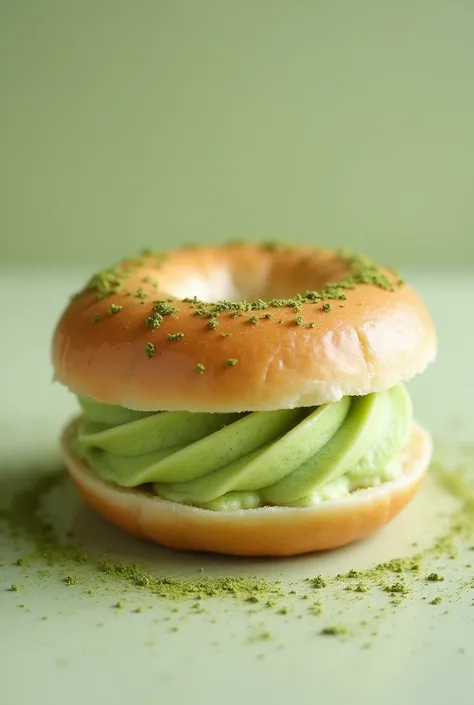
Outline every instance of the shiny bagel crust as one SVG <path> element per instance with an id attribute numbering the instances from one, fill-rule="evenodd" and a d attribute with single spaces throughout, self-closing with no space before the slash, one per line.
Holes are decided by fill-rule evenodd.
<path id="1" fill-rule="evenodd" d="M 431 316 L 415 291 L 388 270 L 377 270 L 390 284 L 391 290 L 372 283 L 356 283 L 353 288 L 331 289 L 321 299 L 294 301 L 297 292 L 322 291 L 329 284 L 339 283 L 354 272 L 353 262 L 336 252 L 306 247 L 273 249 L 255 245 L 229 245 L 167 252 L 163 257 L 148 254 L 137 260 L 125 260 L 117 269 L 105 271 L 68 304 L 54 333 L 52 356 L 56 379 L 74 392 L 102 402 L 138 410 L 183 410 L 201 412 L 227 412 L 292 408 L 334 402 L 347 395 L 361 395 L 384 390 L 423 371 L 436 355 L 436 339 Z M 228 300 L 254 302 L 249 310 L 229 309 L 208 317 L 201 304 L 182 299 L 196 295 L 208 301 Z M 154 305 L 169 301 L 173 313 L 161 316 L 159 326 L 153 328 Z"/>
<path id="2" fill-rule="evenodd" d="M 293 508 L 269 507 L 231 512 L 217 512 L 183 505 L 163 500 L 141 489 L 123 489 L 103 481 L 73 452 L 72 443 L 77 421 L 73 421 L 65 430 L 62 437 L 62 452 L 70 476 L 75 486 L 90 506 L 108 520 L 135 537 L 175 549 L 245 556 L 289 556 L 336 548 L 364 538 L 390 521 L 407 505 L 421 485 L 431 457 L 432 447 L 430 436 L 419 425 L 414 425 L 411 437 L 403 452 L 404 473 L 399 479 L 374 487 L 353 492 L 349 497 L 327 501 L 310 508 Z"/>

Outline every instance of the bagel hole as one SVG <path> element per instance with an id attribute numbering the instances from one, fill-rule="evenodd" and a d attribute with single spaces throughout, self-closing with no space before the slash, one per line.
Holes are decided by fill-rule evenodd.
<path id="1" fill-rule="evenodd" d="M 257 266 L 240 267 L 234 266 L 216 266 L 206 269 L 186 271 L 178 281 L 175 277 L 168 289 L 171 295 L 181 299 L 197 297 L 197 299 L 211 303 L 225 300 L 238 301 L 249 301 L 260 299 L 266 301 L 276 298 L 291 298 L 299 293 L 322 288 L 328 283 L 328 271 L 317 271 L 314 261 L 300 259 L 293 262 L 285 263 L 280 261 L 271 263 L 267 267 Z"/>

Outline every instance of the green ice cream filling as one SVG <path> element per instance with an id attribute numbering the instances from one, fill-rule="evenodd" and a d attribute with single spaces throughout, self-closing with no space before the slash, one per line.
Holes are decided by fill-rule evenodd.
<path id="1" fill-rule="evenodd" d="M 77 430 L 76 450 L 103 480 L 122 487 L 142 487 L 164 499 L 217 511 L 230 511 L 271 505 L 282 506 L 312 506 L 327 500 L 346 496 L 353 491 L 395 479 L 402 471 L 400 452 L 408 440 L 412 423 L 412 403 L 404 385 L 400 384 L 388 390 L 359 397 L 343 397 L 340 401 L 315 407 L 273 411 L 223 414 L 180 412 L 140 412 L 78 398 L 84 413 Z"/>

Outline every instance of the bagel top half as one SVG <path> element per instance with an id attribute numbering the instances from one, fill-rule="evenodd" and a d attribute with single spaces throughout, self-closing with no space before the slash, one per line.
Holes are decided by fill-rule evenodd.
<path id="1" fill-rule="evenodd" d="M 181 250 L 161 255 L 148 252 L 97 273 L 65 309 L 54 333 L 52 355 L 56 379 L 77 394 L 105 403 L 143 411 L 239 412 L 297 408 L 338 401 L 344 396 L 355 396 L 385 390 L 422 372 L 436 355 L 436 334 L 431 316 L 417 293 L 390 270 L 382 268 L 364 256 L 309 247 L 276 247 L 267 245 L 231 244 L 224 246 Z"/>

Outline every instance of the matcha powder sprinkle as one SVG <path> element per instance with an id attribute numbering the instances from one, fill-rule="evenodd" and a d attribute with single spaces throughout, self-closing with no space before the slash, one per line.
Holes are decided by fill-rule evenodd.
<path id="1" fill-rule="evenodd" d="M 212 597 L 222 597 L 229 596 L 250 601 L 254 598 L 261 598 L 270 594 L 284 595 L 279 581 L 270 581 L 264 578 L 256 577 L 213 577 L 203 576 L 196 578 L 176 578 L 169 576 L 155 577 L 139 565 L 115 564 L 106 562 L 100 565 L 102 572 L 114 578 L 123 579 L 139 588 L 146 588 L 146 591 L 159 597 L 169 600 L 202 599 Z"/>
<path id="2" fill-rule="evenodd" d="M 155 354 L 156 351 L 155 346 L 152 342 L 147 342 L 145 346 L 145 352 L 147 359 L 151 359 Z"/>
<path id="3" fill-rule="evenodd" d="M 248 605 L 248 616 L 270 610 L 284 617 L 283 621 L 308 618 L 312 622 L 327 618 L 329 622 L 320 626 L 317 633 L 328 636 L 349 635 L 353 638 L 355 625 L 351 622 L 347 630 L 338 623 L 341 615 L 351 615 L 353 603 L 360 603 L 362 609 L 371 607 L 375 598 L 384 606 L 371 618 L 360 622 L 360 629 L 374 629 L 374 619 L 406 602 L 424 600 L 436 614 L 446 614 L 445 610 L 434 607 L 465 597 L 472 603 L 470 592 L 474 584 L 470 575 L 463 581 L 453 577 L 446 567 L 448 561 L 473 545 L 474 529 L 474 490 L 460 469 L 445 471 L 433 464 L 432 471 L 451 496 L 459 500 L 459 508 L 450 515 L 448 529 L 439 537 L 434 536 L 430 545 L 410 557 L 394 558 L 366 569 L 352 569 L 337 575 L 314 575 L 286 585 L 280 581 L 257 576 L 216 576 L 203 574 L 178 576 L 154 573 L 145 566 L 107 560 L 103 555 L 86 553 L 81 547 L 72 544 L 70 535 L 61 536 L 45 513 L 45 505 L 51 492 L 62 492 L 65 475 L 61 472 L 44 475 L 27 488 L 17 493 L 9 507 L 0 510 L 0 521 L 6 524 L 13 539 L 27 539 L 34 547 L 31 553 L 14 557 L 13 562 L 18 568 L 18 578 L 11 581 L 7 591 L 14 597 L 27 592 L 26 573 L 35 575 L 40 580 L 54 580 L 65 589 L 89 595 L 112 593 L 115 606 L 123 602 L 125 612 L 136 606 L 124 602 L 125 595 L 155 597 L 169 603 L 175 611 L 180 600 L 199 604 L 195 611 L 207 613 L 200 603 L 209 598 L 228 598 Z M 291 595 L 296 595 L 291 604 L 281 604 L 282 597 L 287 602 Z M 333 598 L 337 598 L 337 614 L 332 609 Z"/>

